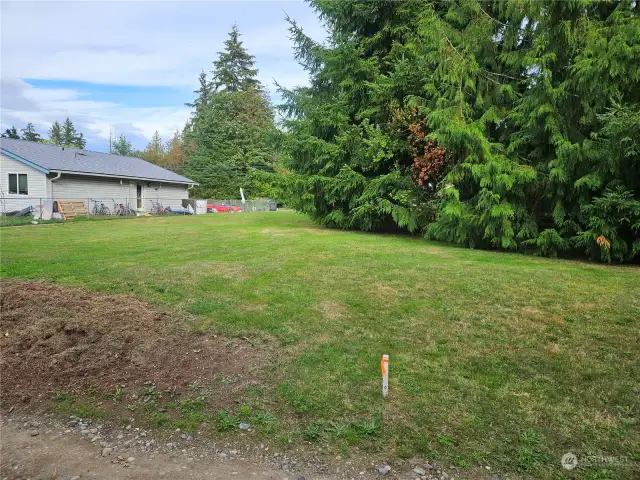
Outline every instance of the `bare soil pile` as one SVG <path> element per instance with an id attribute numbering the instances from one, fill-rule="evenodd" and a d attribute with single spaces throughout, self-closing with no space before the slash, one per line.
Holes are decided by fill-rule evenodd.
<path id="1" fill-rule="evenodd" d="M 97 293 L 48 284 L 3 280 L 0 284 L 0 347 L 1 395 L 5 403 L 14 399 L 32 399 L 57 390 L 69 392 L 80 391 L 113 392 L 116 384 L 141 384 L 146 381 L 154 381 L 158 386 L 181 387 L 195 381 L 211 385 L 218 379 L 232 379 L 224 394 L 232 397 L 254 381 L 258 369 L 266 355 L 265 351 L 241 340 L 192 333 L 185 328 L 182 322 L 140 300 L 128 296 Z"/>

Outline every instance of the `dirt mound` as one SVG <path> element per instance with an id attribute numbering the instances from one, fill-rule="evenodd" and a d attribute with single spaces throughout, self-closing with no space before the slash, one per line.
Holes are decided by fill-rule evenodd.
<path id="1" fill-rule="evenodd" d="M 241 340 L 234 340 L 213 335 L 200 335 L 189 332 L 182 322 L 152 308 L 149 304 L 127 296 L 96 293 L 47 284 L 3 280 L 0 284 L 0 335 L 2 383 L 1 393 L 4 401 L 13 398 L 33 398 L 53 390 L 73 391 L 82 389 L 103 392 L 113 391 L 115 384 L 141 384 L 147 380 L 162 385 L 179 387 L 194 382 L 211 383 L 218 379 L 232 379 L 229 394 L 241 390 L 249 383 L 266 355 L 266 351 Z"/>

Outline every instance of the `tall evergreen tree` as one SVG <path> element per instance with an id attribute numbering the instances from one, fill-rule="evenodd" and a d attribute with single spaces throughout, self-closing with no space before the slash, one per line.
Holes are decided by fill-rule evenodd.
<path id="1" fill-rule="evenodd" d="M 84 137 L 83 133 L 79 133 L 76 137 L 75 142 L 75 146 L 81 149 L 84 149 L 86 146 L 86 140 Z"/>
<path id="2" fill-rule="evenodd" d="M 214 69 L 213 72 L 212 84 L 215 91 L 223 89 L 230 93 L 247 90 L 251 88 L 259 88 L 260 84 L 256 77 L 258 72 L 255 68 L 255 60 L 254 56 L 250 55 L 243 46 L 237 26 L 234 24 L 229 34 L 229 38 L 224 42 L 225 48 L 223 51 L 218 53 L 218 59 L 213 62 Z"/>
<path id="3" fill-rule="evenodd" d="M 79 134 L 78 134 L 72 121 L 67 117 L 62 127 L 62 137 L 61 144 L 65 146 L 77 146 Z"/>
<path id="4" fill-rule="evenodd" d="M 34 126 L 30 121 L 25 128 L 21 130 L 22 134 L 22 139 L 35 142 L 40 142 L 42 141 L 41 137 L 39 133 L 35 131 L 35 127 Z"/>
<path id="5" fill-rule="evenodd" d="M 239 39 L 239 33 L 234 26 L 225 45 L 225 49 L 213 63 L 212 82 L 208 84 L 205 73 L 200 74 L 200 87 L 196 92 L 196 98 L 190 105 L 193 109 L 191 118 L 185 129 L 182 141 L 187 158 L 184 167 L 186 175 L 201 183 L 193 192 L 199 196 L 237 198 L 241 187 L 251 194 L 251 173 L 255 165 L 273 164 L 274 155 L 270 139 L 275 128 L 273 111 L 268 97 L 257 78 L 257 70 L 253 68 L 253 57 L 247 53 Z"/>
<path id="6" fill-rule="evenodd" d="M 550 255 L 577 248 L 605 261 L 637 259 L 640 252 L 640 194 L 638 184 L 640 161 L 632 139 L 638 136 L 634 119 L 640 103 L 640 14 L 632 2 L 493 1 L 439 2 L 334 1 L 318 0 L 311 2 L 332 32 L 328 45 L 315 44 L 292 21 L 291 30 L 298 60 L 311 74 L 311 86 L 282 92 L 286 100 L 283 112 L 289 115 L 287 144 L 293 173 L 290 185 L 290 203 L 325 225 L 369 230 L 398 227 L 427 232 L 430 237 L 476 247 L 534 250 Z"/>
<path id="7" fill-rule="evenodd" d="M 131 142 L 130 143 L 124 134 L 120 134 L 113 144 L 111 153 L 118 155 L 127 156 L 133 156 L 134 152 Z"/>
<path id="8" fill-rule="evenodd" d="M 4 133 L 3 132 L 0 136 L 4 138 L 19 139 L 20 139 L 20 137 L 17 131 L 15 126 L 10 127 L 12 128 L 7 128 Z"/>
<path id="9" fill-rule="evenodd" d="M 55 121 L 50 128 L 48 133 L 50 142 L 56 145 L 61 145 L 63 141 L 62 128 L 58 121 Z"/>
<path id="10" fill-rule="evenodd" d="M 192 116 L 197 116 L 201 112 L 205 111 L 209 107 L 212 94 L 212 84 L 208 81 L 206 73 L 202 71 L 199 76 L 199 88 L 193 92 L 196 96 L 195 100 L 191 103 L 187 103 L 185 104 L 193 109 Z"/>

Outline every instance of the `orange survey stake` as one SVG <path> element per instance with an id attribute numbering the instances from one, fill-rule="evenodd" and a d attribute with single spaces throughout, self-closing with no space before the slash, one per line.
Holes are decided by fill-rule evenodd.
<path id="1" fill-rule="evenodd" d="M 383 397 L 387 398 L 388 394 L 388 384 L 389 362 L 389 355 L 385 354 L 382 357 L 380 365 L 381 365 L 382 379 L 382 389 Z"/>

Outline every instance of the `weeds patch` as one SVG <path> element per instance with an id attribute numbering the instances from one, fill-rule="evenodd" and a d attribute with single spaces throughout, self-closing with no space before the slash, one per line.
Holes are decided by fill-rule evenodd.
<path id="1" fill-rule="evenodd" d="M 226 431 L 235 428 L 237 424 L 237 421 L 234 416 L 230 414 L 227 410 L 223 409 L 218 414 L 217 430 L 222 431 Z"/>

